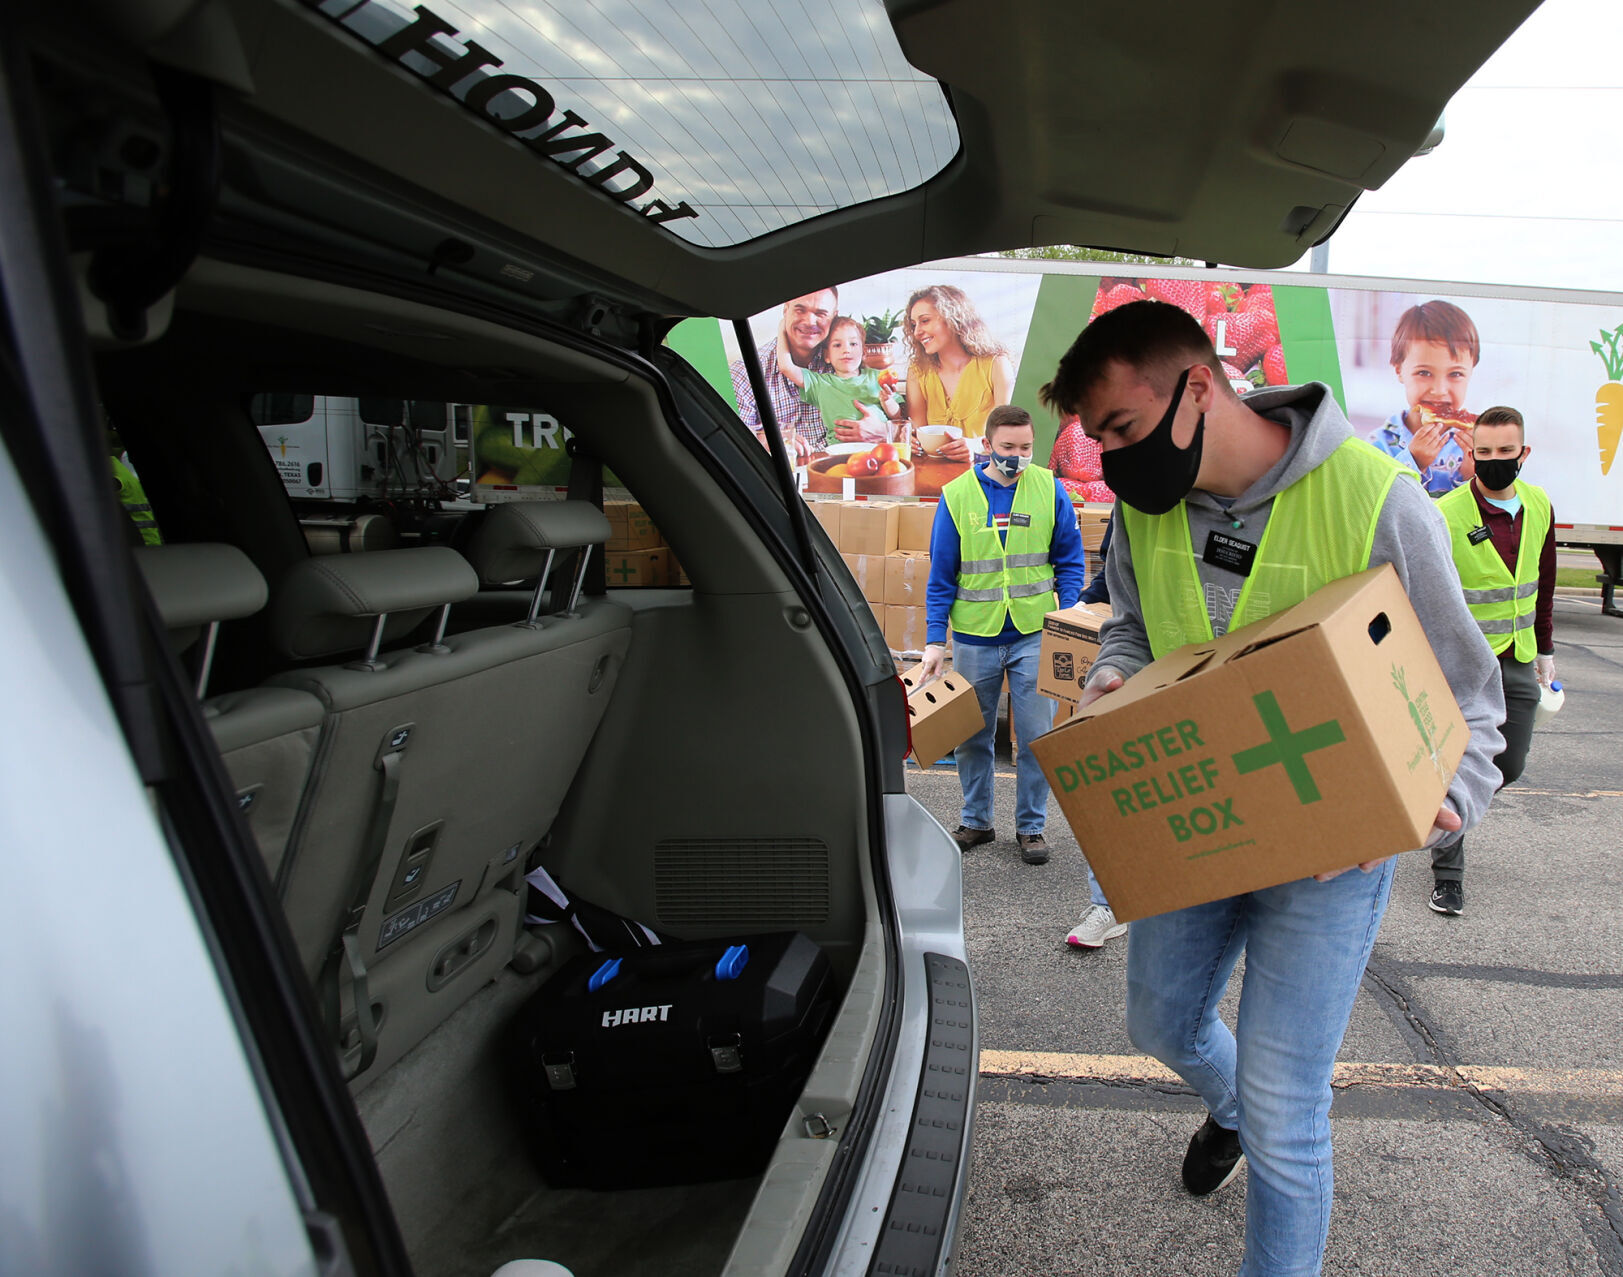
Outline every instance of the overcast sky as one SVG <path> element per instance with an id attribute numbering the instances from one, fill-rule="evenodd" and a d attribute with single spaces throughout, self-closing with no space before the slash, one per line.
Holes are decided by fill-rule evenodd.
<path id="1" fill-rule="evenodd" d="M 1364 194 L 1329 243 L 1329 271 L 1336 273 L 1623 291 L 1623 4 L 1615 0 L 1547 0 L 1457 95 L 1446 111 L 1446 141 L 1431 155 L 1410 160 L 1382 189 Z"/>

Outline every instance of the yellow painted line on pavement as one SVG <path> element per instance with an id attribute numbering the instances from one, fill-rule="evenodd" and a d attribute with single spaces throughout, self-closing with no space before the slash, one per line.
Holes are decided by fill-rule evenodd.
<path id="1" fill-rule="evenodd" d="M 1623 1070 L 1583 1069 L 1540 1069 L 1493 1066 L 1462 1065 L 1451 1068 L 1436 1065 L 1392 1062 L 1338 1062 L 1334 1069 L 1333 1087 L 1367 1086 L 1449 1088 L 1467 1085 L 1486 1090 L 1623 1098 Z M 1121 1083 L 1182 1084 L 1176 1073 L 1147 1056 L 992 1050 L 981 1051 L 979 1069 L 982 1077 L 1041 1077 L 1051 1079 Z"/>
<path id="2" fill-rule="evenodd" d="M 1573 791 L 1560 791 L 1513 787 L 1500 791 L 1505 795 L 1513 797 L 1517 795 L 1536 796 L 1551 796 L 1569 798 L 1623 798 L 1623 791 L 1605 790 Z"/>

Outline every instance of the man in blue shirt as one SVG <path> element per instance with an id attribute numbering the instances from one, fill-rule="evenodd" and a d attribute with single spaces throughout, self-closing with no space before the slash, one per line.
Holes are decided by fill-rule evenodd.
<path id="1" fill-rule="evenodd" d="M 1054 703 L 1036 691 L 1044 613 L 1075 604 L 1086 579 L 1085 553 L 1069 496 L 1050 471 L 1031 464 L 1035 436 L 1028 411 L 1010 404 L 994 408 L 985 422 L 990 458 L 946 485 L 937 509 L 931 537 L 931 569 L 926 591 L 927 635 L 923 672 L 925 682 L 942 671 L 949 620 L 955 641 L 954 670 L 974 685 L 984 718 L 983 729 L 957 748 L 956 759 L 963 796 L 961 823 L 952 835 L 963 850 L 995 840 L 992 787 L 996 714 L 1003 678 L 1008 677 L 1014 733 L 1017 737 L 1016 840 L 1026 864 L 1043 864 L 1050 856 L 1044 836 L 1049 788 L 1029 743 L 1052 726 Z"/>

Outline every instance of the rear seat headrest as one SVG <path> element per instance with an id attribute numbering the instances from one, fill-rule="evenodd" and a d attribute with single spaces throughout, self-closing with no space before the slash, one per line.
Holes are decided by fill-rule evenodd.
<path id="1" fill-rule="evenodd" d="M 259 612 L 268 599 L 266 580 L 247 555 L 234 546 L 222 543 L 176 543 L 138 548 L 134 556 L 173 644 L 180 650 L 191 644 L 204 625 L 238 619 Z"/>
<path id="2" fill-rule="evenodd" d="M 271 616 L 273 638 L 282 652 L 291 659 L 302 660 L 352 653 L 369 647 L 377 615 L 388 614 L 382 640 L 395 640 L 412 630 L 432 609 L 464 600 L 477 592 L 479 579 L 458 552 L 445 547 L 429 546 L 305 559 L 288 571 L 277 585 Z"/>
<path id="3" fill-rule="evenodd" d="M 466 549 L 466 556 L 485 585 L 496 585 L 532 580 L 540 574 L 549 552 L 605 543 L 610 535 L 610 524 L 602 511 L 586 501 L 565 500 L 505 503 L 490 510 L 474 533 Z"/>

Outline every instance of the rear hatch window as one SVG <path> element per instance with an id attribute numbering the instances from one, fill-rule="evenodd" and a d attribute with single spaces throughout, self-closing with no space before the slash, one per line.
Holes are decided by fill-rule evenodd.
<path id="1" fill-rule="evenodd" d="M 538 163 L 559 163 L 683 239 L 708 248 L 738 244 L 815 216 L 911 189 L 939 173 L 960 149 L 957 127 L 940 83 L 915 69 L 904 58 L 880 0 L 711 1 L 675 6 L 609 0 L 566 6 L 539 0 L 432 0 L 416 7 L 393 0 L 326 0 L 314 6 L 344 32 L 425 78 L 480 118 L 530 146 Z"/>

